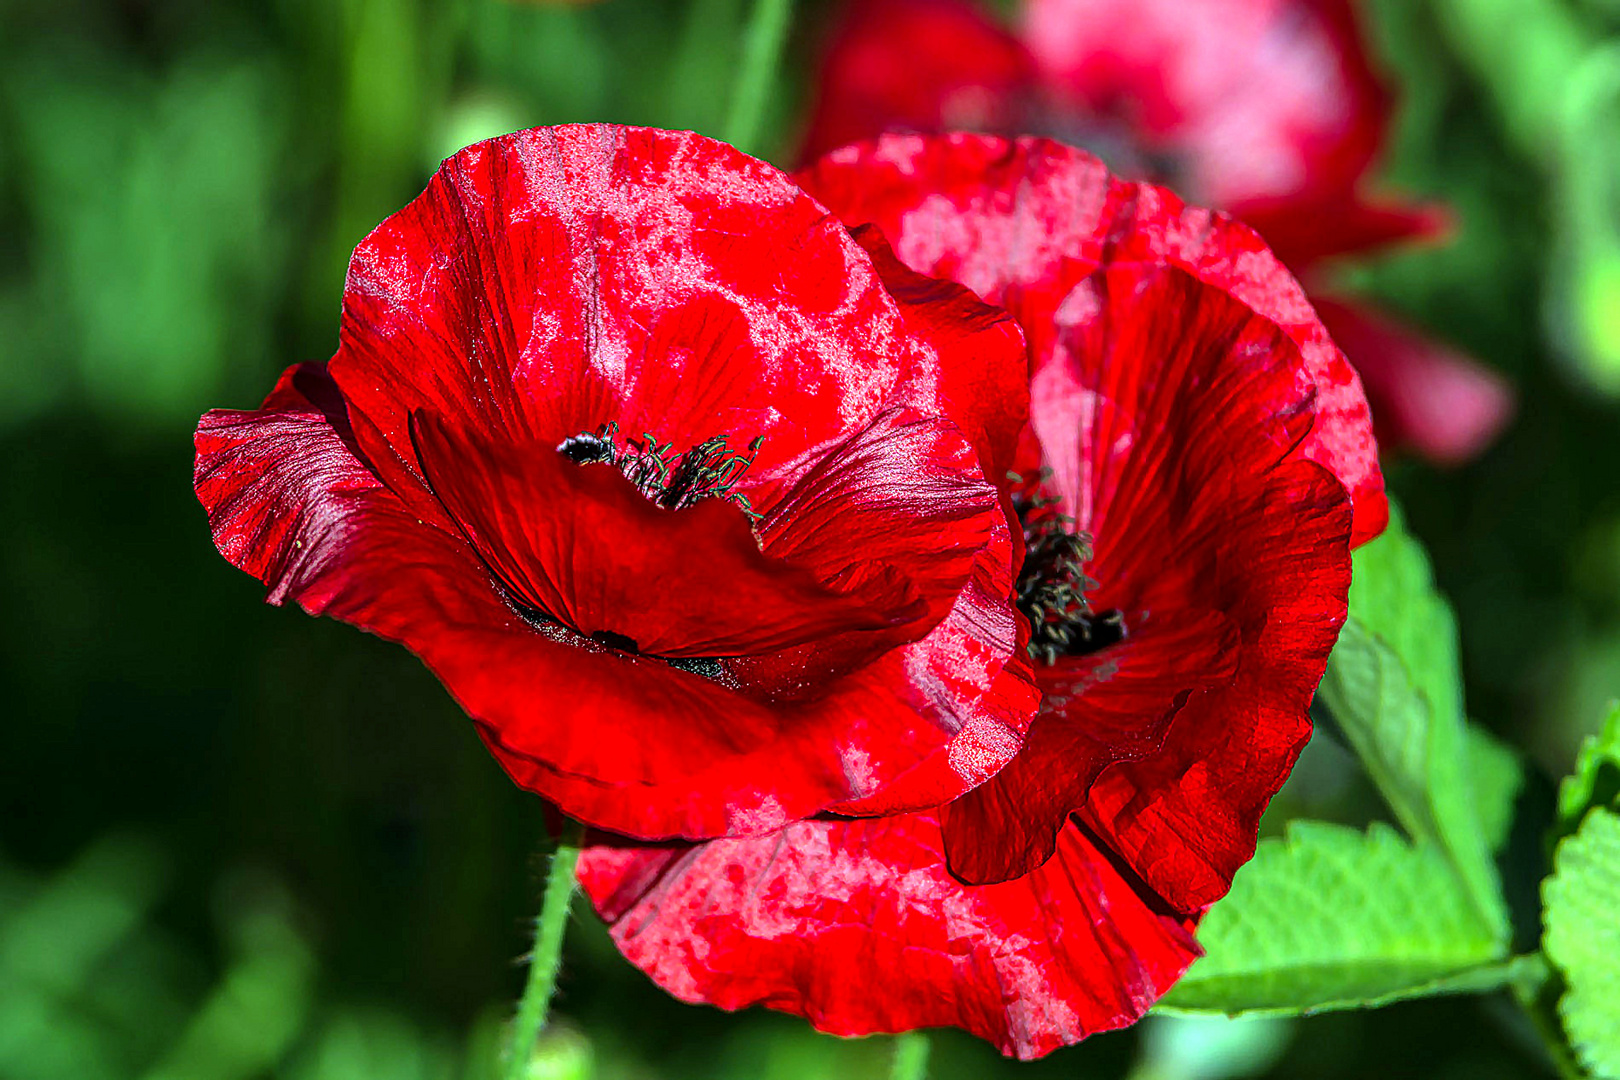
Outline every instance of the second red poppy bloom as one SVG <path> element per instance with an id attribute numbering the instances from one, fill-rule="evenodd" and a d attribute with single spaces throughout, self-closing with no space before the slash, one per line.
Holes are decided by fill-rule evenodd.
<path id="1" fill-rule="evenodd" d="M 654 849 L 602 841 L 581 860 L 581 879 L 628 957 L 679 997 L 732 1007 L 760 1002 L 802 1014 L 841 1035 L 952 1024 L 1025 1058 L 1137 1020 L 1198 954 L 1191 928 L 1254 851 L 1258 819 L 1310 734 L 1308 706 L 1346 612 L 1350 542 L 1377 534 L 1387 515 L 1366 404 L 1354 375 L 1285 269 L 1249 229 L 1152 186 L 1118 182 L 1091 156 L 1044 140 L 894 137 L 838 151 L 798 179 L 853 227 L 875 222 L 910 268 L 958 282 L 1011 312 L 1025 330 L 1030 350 L 1031 415 L 1008 487 L 1027 545 L 1018 584 L 1043 702 L 1020 753 L 985 784 L 924 812 L 802 822 L 769 836 Z"/>

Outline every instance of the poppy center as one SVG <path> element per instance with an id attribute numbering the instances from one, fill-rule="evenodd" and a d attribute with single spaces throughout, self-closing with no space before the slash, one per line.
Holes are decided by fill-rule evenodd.
<path id="1" fill-rule="evenodd" d="M 761 517 L 738 487 L 762 445 L 764 437 L 754 438 L 743 453 L 728 449 L 728 436 L 716 435 L 678 453 L 672 444 L 645 432 L 639 439 L 622 437 L 617 424 L 609 421 L 592 430 L 563 439 L 555 450 L 578 465 L 607 465 L 619 471 L 646 500 L 663 509 L 680 510 L 708 498 L 722 499 L 739 507 L 752 522 Z M 726 677 L 720 661 L 716 658 L 665 655 L 654 632 L 651 637 L 618 629 L 599 628 L 602 621 L 616 622 L 625 615 L 623 607 L 609 603 L 608 610 L 576 612 L 566 598 L 560 596 L 557 612 L 525 598 L 523 589 L 506 586 L 507 603 L 531 626 L 553 638 L 578 644 L 587 641 L 599 647 L 634 656 L 651 658 L 720 682 Z"/>
<path id="2" fill-rule="evenodd" d="M 603 630 L 594 632 L 589 635 L 591 640 L 603 646 L 634 654 L 640 654 L 640 648 L 634 638 L 612 631 Z"/>
<path id="3" fill-rule="evenodd" d="M 617 468 L 648 500 L 666 509 L 677 510 L 707 498 L 722 498 L 740 507 L 753 521 L 759 518 L 746 496 L 736 489 L 765 441 L 761 435 L 750 442 L 746 452 L 728 451 L 726 435 L 716 435 L 677 454 L 672 443 L 662 442 L 648 432 L 638 439 L 620 439 L 618 425 L 610 421 L 589 432 L 565 438 L 556 449 L 577 464 L 605 464 Z"/>
<path id="4" fill-rule="evenodd" d="M 1076 528 L 1076 520 L 1056 510 L 1057 499 L 1040 493 L 1039 482 L 1025 485 L 1015 474 L 1013 503 L 1024 533 L 1026 553 L 1016 584 L 1017 605 L 1032 625 L 1028 653 L 1034 658 L 1050 666 L 1061 657 L 1087 655 L 1120 641 L 1126 632 L 1121 613 L 1114 610 L 1097 613 L 1085 595 L 1099 584 L 1084 572 L 1093 554 L 1091 534 Z"/>

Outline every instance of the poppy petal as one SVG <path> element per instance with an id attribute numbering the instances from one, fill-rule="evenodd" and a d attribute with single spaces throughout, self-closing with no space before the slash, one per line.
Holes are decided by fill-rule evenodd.
<path id="1" fill-rule="evenodd" d="M 770 653 L 837 634 L 886 629 L 919 619 L 923 605 L 905 579 L 868 577 L 865 590 L 831 589 L 804 567 L 764 554 L 742 509 L 715 497 L 673 511 L 655 505 L 612 465 L 576 464 L 548 445 L 493 441 L 468 431 L 454 431 L 425 411 L 411 417 L 419 459 L 429 484 L 481 557 L 527 604 L 586 637 L 619 642 L 631 651 L 662 657 L 726 657 Z M 946 604 L 966 578 L 968 553 L 954 587 L 946 586 Z M 981 504 L 993 504 L 993 494 L 981 496 Z"/>
<path id="2" fill-rule="evenodd" d="M 998 883 L 1028 873 L 1051 857 L 1067 817 L 1083 805 L 1092 782 L 1109 763 L 1143 757 L 1160 749 L 1172 719 L 1195 693 L 1230 681 L 1236 669 L 1240 643 L 1236 628 L 1218 612 L 1180 612 L 1173 624 L 1132 615 L 1126 621 L 1136 627 L 1125 642 L 1088 656 L 1063 659 L 1037 672 L 1043 703 L 1018 755 L 993 777 L 943 808 L 944 848 L 952 874 L 970 884 Z"/>
<path id="3" fill-rule="evenodd" d="M 801 183 L 848 223 L 873 223 L 888 237 L 901 261 L 922 273 L 959 281 L 987 301 L 1007 307 L 1024 328 L 1031 356 L 1038 359 L 1054 346 L 1063 306 L 1098 265 L 1138 264 L 1176 268 L 1230 295 L 1281 329 L 1294 342 L 1315 385 L 1314 422 L 1303 443 L 1303 454 L 1330 469 L 1350 491 L 1356 510 L 1355 543 L 1379 534 L 1388 514 L 1367 405 L 1357 375 L 1326 333 L 1299 285 L 1253 231 L 1224 215 L 1187 206 L 1164 188 L 1115 180 L 1089 154 L 1043 139 L 1006 139 L 962 134 L 939 137 L 892 136 L 836 151 L 800 174 Z"/>
<path id="4" fill-rule="evenodd" d="M 1035 705 L 1032 686 L 1021 698 L 1006 686 L 1024 686 L 1011 659 L 1017 636 L 1008 604 L 980 586 L 983 568 L 977 560 L 946 620 L 924 638 L 895 649 L 801 700 L 777 703 L 655 658 L 631 655 L 529 624 L 508 602 L 494 576 L 453 524 L 429 525 L 356 454 L 341 395 L 321 364 L 290 369 L 260 411 L 210 413 L 198 428 L 196 485 L 223 555 L 268 584 L 272 602 L 294 601 L 313 614 L 327 614 L 411 647 L 450 689 L 513 778 L 587 821 L 626 834 L 651 838 L 765 831 L 843 801 L 873 796 L 901 777 L 915 801 L 945 802 L 985 776 L 986 764 L 952 756 L 951 747 L 987 741 L 1005 761 L 1015 751 Z M 993 508 L 987 550 L 1005 550 L 1005 519 Z M 924 772 L 922 766 L 943 757 L 954 767 Z M 959 440 L 958 457 L 975 457 Z"/>
<path id="5" fill-rule="evenodd" d="M 1345 616 L 1350 573 L 1347 542 L 1351 521 L 1340 484 L 1315 462 L 1293 460 L 1274 468 L 1248 498 L 1232 504 L 1221 543 L 1203 556 L 1214 588 L 1231 597 L 1224 611 L 1242 634 L 1237 675 L 1223 687 L 1193 695 L 1173 717 L 1158 753 L 1109 765 L 1091 786 L 1080 817 L 1176 910 L 1197 911 L 1224 895 L 1236 870 L 1254 854 L 1259 818 L 1310 736 L 1309 705 Z"/>
<path id="6" fill-rule="evenodd" d="M 620 845 L 605 836 L 582 853 L 578 877 L 626 956 L 675 997 L 734 1009 L 759 1004 L 803 1015 L 820 1030 L 847 1036 L 947 1025 L 961 1027 L 1022 1058 L 1034 1058 L 1089 1035 L 1138 1020 L 1198 954 L 1190 918 L 1169 912 L 1077 826 L 1064 828 L 1055 855 L 1033 874 L 1000 885 L 963 886 L 945 868 L 937 817 L 924 813 L 877 819 L 799 822 L 769 836 L 666 848 Z"/>
<path id="7" fill-rule="evenodd" d="M 523 443 L 555 444 L 613 421 L 629 437 L 646 433 L 681 450 L 722 434 L 738 447 L 764 437 L 748 482 L 765 483 L 853 435 L 886 408 L 906 404 L 962 423 L 1002 402 L 954 401 L 949 411 L 907 389 L 911 380 L 940 363 L 939 352 L 908 323 L 864 252 L 837 220 L 779 171 L 720 142 L 693 134 L 601 125 L 571 125 L 516 133 L 469 147 L 448 160 L 417 199 L 382 224 L 358 246 L 349 270 L 338 351 L 330 368 L 349 405 L 358 442 L 377 473 L 402 492 L 421 487 L 409 431 L 411 413 L 426 410 L 452 425 Z M 1001 346 L 1010 363 L 1018 363 L 1014 327 Z"/>
<path id="8" fill-rule="evenodd" d="M 1027 651 L 1028 624 L 1003 601 L 1013 589 L 1014 541 L 1005 519 L 999 519 L 990 544 L 980 552 L 971 578 L 944 621 L 923 640 L 895 651 L 922 712 L 951 734 L 950 741 L 895 781 L 829 808 L 834 812 L 851 815 L 895 814 L 936 807 L 988 779 L 1015 757 L 1041 698 Z"/>
<path id="9" fill-rule="evenodd" d="M 901 263 L 879 230 L 865 225 L 852 229 L 852 236 L 872 258 L 873 265 L 911 328 L 938 351 L 940 363 L 925 369 L 934 382 L 925 388 L 914 378 L 914 392 L 953 420 L 979 451 L 987 478 L 998 485 L 1007 471 L 1028 416 L 1028 389 L 1025 382 L 1024 336 L 1017 322 L 1003 309 L 986 304 L 965 287 L 953 281 L 926 276 Z"/>
<path id="10" fill-rule="evenodd" d="M 295 600 L 314 614 L 334 610 L 357 616 L 369 600 L 355 590 L 349 569 L 355 555 L 349 543 L 363 536 L 398 544 L 398 564 L 407 567 L 416 558 L 433 564 L 436 572 L 459 586 L 469 606 L 488 590 L 488 575 L 475 556 L 450 533 L 418 522 L 356 455 L 341 396 L 322 364 L 299 364 L 286 370 L 259 411 L 216 410 L 203 417 L 196 434 L 196 491 L 208 514 L 216 545 L 227 560 L 265 582 L 272 604 Z M 457 604 L 455 616 L 466 617 L 471 607 Z"/>
<path id="11" fill-rule="evenodd" d="M 1480 454 L 1511 420 L 1516 402 L 1508 380 L 1472 358 L 1363 307 L 1317 295 L 1313 299 L 1323 321 L 1359 371 L 1368 394 L 1381 443 L 1393 447 L 1407 446 L 1427 460 L 1443 465 L 1458 465 Z"/>
<path id="12" fill-rule="evenodd" d="M 1247 202 L 1234 209 L 1234 213 L 1261 234 L 1277 255 L 1305 278 L 1313 265 L 1328 258 L 1360 254 L 1396 243 L 1442 240 L 1453 227 L 1452 217 L 1445 207 L 1433 204 L 1366 200 L 1356 191 L 1317 196 L 1313 201 L 1291 197 Z"/>
<path id="13" fill-rule="evenodd" d="M 1118 753 L 1068 809 L 1107 807 L 1110 815 L 1086 819 L 1177 910 L 1196 911 L 1223 895 L 1236 868 L 1252 854 L 1260 814 L 1287 774 L 1309 733 L 1308 705 L 1345 614 L 1349 580 L 1349 511 L 1341 484 L 1302 454 L 1319 397 L 1292 339 L 1225 291 L 1176 268 L 1126 262 L 1108 264 L 1070 292 L 1032 378 L 1032 427 L 1063 505 L 1095 537 L 1088 573 L 1099 581 L 1089 598 L 1101 609 L 1143 611 L 1155 618 L 1190 619 L 1219 612 L 1225 633 L 1208 639 L 1203 671 L 1166 663 L 1161 695 L 1190 690 L 1179 710 L 1146 714 L 1140 722 L 1168 722 L 1150 751 Z M 1144 784 L 1117 806 L 1127 774 Z M 1070 707 L 1082 717 L 1089 703 L 1083 697 Z"/>
<path id="14" fill-rule="evenodd" d="M 1087 155 L 1046 142 L 957 135 L 927 139 L 897 136 L 836 152 L 807 174 L 809 187 L 849 221 L 876 221 L 909 266 L 955 278 L 1010 310 L 1025 330 L 1032 361 L 1031 435 L 1019 465 L 1051 468 L 1050 487 L 1093 538 L 1094 605 L 1164 616 L 1218 611 L 1240 635 L 1236 675 L 1189 695 L 1155 751 L 1103 767 L 1074 809 L 1178 910 L 1196 911 L 1223 893 L 1233 871 L 1252 853 L 1257 820 L 1309 734 L 1308 703 L 1344 614 L 1349 573 L 1342 488 L 1309 459 L 1324 462 L 1355 494 L 1356 535 L 1376 533 L 1386 511 L 1365 402 L 1351 372 L 1292 279 L 1249 230 L 1223 217 L 1186 208 L 1162 189 L 1113 181 Z M 1008 856 L 969 843 L 961 824 L 952 846 L 969 878 L 998 878 L 1041 856 L 1043 844 L 1014 843 Z M 1027 821 L 1024 838 L 1050 836 L 1066 792 L 1046 792 L 1045 815 Z M 1144 730 L 1156 730 L 1168 713 L 1159 707 L 1137 717 Z M 1003 785 L 1020 787 L 1027 776 L 1016 759 Z M 1164 697 L 1189 688 L 1169 670 Z"/>

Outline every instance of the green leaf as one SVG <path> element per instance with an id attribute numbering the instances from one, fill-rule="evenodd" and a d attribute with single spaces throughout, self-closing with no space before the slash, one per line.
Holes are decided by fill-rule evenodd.
<path id="1" fill-rule="evenodd" d="M 1434 588 L 1427 558 L 1395 514 L 1388 534 L 1356 553 L 1349 619 L 1331 659 L 1320 693 L 1410 839 L 1379 823 L 1365 831 L 1296 820 L 1281 840 L 1266 840 L 1234 880 L 1232 892 L 1208 912 L 1198 936 L 1206 952 L 1165 1000 L 1170 1010 L 1287 1013 L 1369 1006 L 1426 994 L 1476 992 L 1533 980 L 1526 961 L 1508 959 L 1509 926 L 1491 855 L 1507 841 L 1523 773 L 1512 751 L 1464 720 L 1454 622 L 1449 608 Z"/>
<path id="2" fill-rule="evenodd" d="M 1455 626 L 1449 606 L 1434 587 L 1429 561 L 1419 542 L 1407 533 L 1402 512 L 1392 502 L 1389 525 L 1380 537 L 1360 548 L 1353 555 L 1353 583 L 1349 600 L 1350 616 L 1387 643 L 1408 666 L 1413 685 L 1436 710 L 1437 718 L 1462 719 L 1461 691 L 1457 678 L 1457 650 Z"/>
<path id="3" fill-rule="evenodd" d="M 1499 943 L 1509 935 L 1507 916 L 1469 774 L 1470 751 L 1462 703 L 1455 623 L 1449 607 L 1433 586 L 1428 560 L 1418 543 L 1406 534 L 1399 512 L 1393 507 L 1388 531 L 1355 553 L 1349 618 L 1332 655 L 1319 692 L 1403 828 L 1418 845 L 1437 848 L 1460 879 L 1482 925 Z"/>
<path id="4" fill-rule="evenodd" d="M 1467 766 L 1473 790 L 1480 829 L 1489 851 L 1498 855 L 1506 845 L 1512 829 L 1516 801 L 1525 781 L 1524 771 L 1517 754 L 1507 745 L 1477 725 L 1471 723 L 1466 730 Z"/>
<path id="5" fill-rule="evenodd" d="M 1206 951 L 1163 1001 L 1173 1010 L 1288 1013 L 1373 1006 L 1408 997 L 1488 989 L 1511 981 L 1515 968 L 1501 962 L 1501 946 L 1493 929 L 1481 923 L 1471 898 L 1444 856 L 1434 845 L 1409 843 L 1387 826 L 1375 824 L 1366 832 L 1318 822 L 1291 822 L 1284 838 L 1262 841 L 1254 859 L 1237 873 L 1230 894 L 1209 911 L 1197 936 Z"/>
<path id="6" fill-rule="evenodd" d="M 1572 773 L 1561 783 L 1558 794 L 1558 814 L 1557 835 L 1561 837 L 1575 831 L 1588 810 L 1594 807 L 1620 808 L 1620 704 L 1615 704 L 1611 710 L 1602 730 L 1584 741 Z"/>
<path id="7" fill-rule="evenodd" d="M 1620 911 L 1620 815 L 1603 808 L 1591 809 L 1577 831 L 1561 843 L 1556 852 L 1553 874 L 1543 884 L 1546 930 L 1543 945 L 1548 958 L 1562 973 L 1568 987 L 1558 1006 L 1568 1037 L 1584 1067 L 1597 1077 L 1620 1079 L 1620 919 L 1615 914 Z"/>

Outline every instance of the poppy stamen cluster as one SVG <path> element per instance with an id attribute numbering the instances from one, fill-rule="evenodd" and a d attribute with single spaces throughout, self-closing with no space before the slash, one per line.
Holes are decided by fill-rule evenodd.
<path id="1" fill-rule="evenodd" d="M 1077 528 L 1075 519 L 1054 509 L 1059 500 L 1039 491 L 1040 478 L 1026 487 L 1017 474 L 1008 474 L 1012 483 L 1019 486 L 1013 495 L 1013 504 L 1024 533 L 1026 553 L 1016 585 L 1017 605 L 1032 625 L 1031 639 L 1027 647 L 1030 656 L 1050 666 L 1061 657 L 1087 655 L 1122 640 L 1126 632 L 1120 611 L 1094 612 L 1085 594 L 1100 584 L 1084 572 L 1093 555 L 1091 534 Z"/>
<path id="2" fill-rule="evenodd" d="M 640 440 L 627 439 L 621 448 L 617 422 L 607 422 L 595 430 L 566 438 L 556 449 L 577 464 L 608 464 L 620 470 L 653 504 L 675 511 L 709 497 L 721 498 L 738 506 L 752 521 L 761 518 L 737 487 L 765 442 L 762 435 L 751 441 L 746 452 L 728 451 L 726 434 L 713 436 L 677 455 L 672 443 L 661 442 L 650 433 L 643 433 Z"/>
<path id="3" fill-rule="evenodd" d="M 547 612 L 520 599 L 510 587 L 501 583 L 501 593 L 507 604 L 531 627 L 554 641 L 576 647 L 595 647 L 635 657 L 642 657 L 663 662 L 671 667 L 717 682 L 723 682 L 727 675 L 719 657 L 673 657 L 644 652 L 635 637 L 612 630 L 596 630 L 586 636 Z"/>

